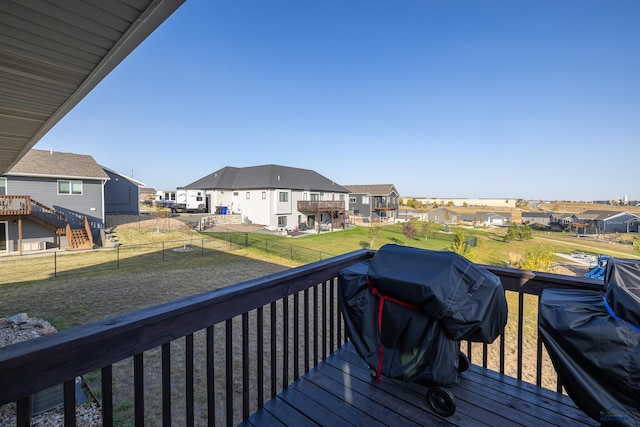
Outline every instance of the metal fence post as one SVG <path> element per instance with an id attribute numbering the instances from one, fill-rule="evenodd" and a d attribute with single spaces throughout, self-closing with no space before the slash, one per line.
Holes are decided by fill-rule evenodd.
<path id="1" fill-rule="evenodd" d="M 120 247 L 118 244 L 117 249 L 117 269 L 119 269 L 119 247 Z"/>
<path id="2" fill-rule="evenodd" d="M 201 256 L 205 255 L 204 254 L 204 238 L 202 238 L 201 241 Z"/>
<path id="3" fill-rule="evenodd" d="M 164 262 L 165 258 L 165 245 L 163 240 L 162 245 L 162 259 Z"/>
<path id="4" fill-rule="evenodd" d="M 57 277 L 57 252 L 54 252 L 54 277 Z"/>

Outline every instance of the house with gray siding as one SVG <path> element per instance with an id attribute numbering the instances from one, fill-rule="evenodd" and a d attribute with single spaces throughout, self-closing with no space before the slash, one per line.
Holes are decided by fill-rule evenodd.
<path id="1" fill-rule="evenodd" d="M 460 215 L 456 212 L 450 209 L 446 208 L 437 208 L 426 212 L 423 216 L 427 221 L 432 222 L 446 224 L 456 224 L 460 219 Z"/>
<path id="2" fill-rule="evenodd" d="M 102 166 L 103 169 L 110 179 L 104 184 L 105 214 L 109 215 L 113 214 L 118 215 L 138 215 L 140 212 L 140 191 L 144 184 L 139 181 Z"/>
<path id="3" fill-rule="evenodd" d="M 343 186 L 349 191 L 349 202 L 350 214 L 364 218 L 368 218 L 371 222 L 396 222 L 399 216 L 399 207 L 400 195 L 396 188 L 393 184 L 366 184 L 364 185 L 347 185 Z"/>
<path id="4" fill-rule="evenodd" d="M 240 214 L 243 222 L 263 225 L 269 228 L 283 230 L 292 230 L 296 228 L 309 229 L 329 229 L 343 226 L 348 212 L 348 189 L 312 170 L 270 164 L 241 168 L 227 166 L 212 173 L 181 188 L 204 191 L 209 203 L 211 211 L 223 211 L 229 214 Z"/>
<path id="5" fill-rule="evenodd" d="M 579 234 L 593 234 L 638 232 L 638 223 L 640 217 L 634 214 L 624 211 L 592 210 L 588 210 L 578 214 L 574 214 L 572 224 L 573 231 Z"/>
<path id="6" fill-rule="evenodd" d="M 6 173 L 0 179 L 0 251 L 9 252 L 68 246 L 72 248 L 92 247 L 94 239 L 98 237 L 100 229 L 104 228 L 105 213 L 104 200 L 104 185 L 110 178 L 104 170 L 91 156 L 42 150 L 30 150 Z"/>
<path id="7" fill-rule="evenodd" d="M 550 212 L 522 212 L 521 217 L 521 223 L 526 224 L 532 226 L 537 226 L 546 228 L 550 227 L 553 220 L 553 214 Z"/>

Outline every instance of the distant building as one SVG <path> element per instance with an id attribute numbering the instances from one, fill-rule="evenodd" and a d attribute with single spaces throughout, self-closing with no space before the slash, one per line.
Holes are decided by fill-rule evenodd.
<path id="1" fill-rule="evenodd" d="M 182 188 L 204 190 L 212 208 L 224 208 L 225 212 L 242 215 L 242 222 L 258 224 L 273 228 L 291 230 L 295 228 L 327 229 L 344 225 L 348 208 L 348 190 L 342 186 L 312 170 L 270 164 L 257 166 L 240 168 L 226 166 Z"/>
<path id="2" fill-rule="evenodd" d="M 517 203 L 518 199 L 500 198 L 501 199 L 483 198 L 432 198 L 412 197 L 408 197 L 405 199 L 412 199 L 428 207 L 433 206 L 452 206 L 456 207 L 471 206 L 500 207 L 511 208 L 515 208 Z"/>
<path id="3" fill-rule="evenodd" d="M 396 222 L 399 216 L 399 193 L 393 184 L 367 184 L 365 185 L 347 185 L 343 186 L 349 191 L 349 205 L 351 214 L 365 218 L 369 218 L 373 222 L 379 221 L 386 222 Z"/>

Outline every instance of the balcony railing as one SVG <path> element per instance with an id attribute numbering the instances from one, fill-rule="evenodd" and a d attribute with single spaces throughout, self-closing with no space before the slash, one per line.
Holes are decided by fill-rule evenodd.
<path id="1" fill-rule="evenodd" d="M 206 418 L 208 425 L 235 425 L 244 420 L 347 341 L 338 305 L 337 290 L 337 274 L 342 268 L 374 256 L 372 251 L 362 250 L 161 305 L 133 312 L 0 349 L 0 405 L 16 401 L 17 426 L 28 426 L 30 418 L 30 395 L 58 384 L 64 384 L 65 426 L 75 426 L 75 377 L 92 375 L 97 378 L 104 425 L 111 426 L 124 408 L 133 406 L 129 416 L 136 425 L 182 424 L 192 425 Z M 540 385 L 543 369 L 554 369 L 548 365 L 543 367 L 542 344 L 537 335 L 537 317 L 525 316 L 525 312 L 537 307 L 537 298 L 544 288 L 602 289 L 602 281 L 503 268 L 487 267 L 499 276 L 510 297 L 509 325 L 515 332 L 513 340 L 505 334 L 491 345 L 466 345 L 473 364 L 496 366 L 495 371 L 505 372 L 506 348 L 516 349 L 516 377 L 521 378 L 532 371 L 532 381 Z M 127 385 L 114 381 L 116 371 L 132 368 Z M 526 356 L 531 345 L 536 349 L 537 357 Z M 532 296 L 534 303 L 527 304 L 525 299 Z"/>
<path id="2" fill-rule="evenodd" d="M 0 195 L 0 216 L 12 216 L 29 215 L 31 212 L 31 201 L 29 196 L 13 195 Z"/>
<path id="3" fill-rule="evenodd" d="M 298 211 L 303 212 L 335 211 L 344 211 L 345 207 L 345 201 L 297 201 L 297 207 Z"/>

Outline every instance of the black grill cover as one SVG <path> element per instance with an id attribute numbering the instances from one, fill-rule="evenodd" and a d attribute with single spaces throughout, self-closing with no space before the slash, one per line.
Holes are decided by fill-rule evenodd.
<path id="1" fill-rule="evenodd" d="M 455 385 L 458 380 L 458 365 L 459 339 L 479 338 L 491 342 L 500 334 L 506 322 L 507 308 L 503 290 L 497 277 L 454 253 L 435 252 L 387 244 L 381 248 L 371 260 L 354 265 L 339 271 L 339 298 L 347 332 L 358 354 L 375 370 L 382 359 L 379 374 L 392 378 L 432 385 Z M 372 286 L 379 286 L 377 291 L 391 298 L 383 300 L 382 327 L 378 327 L 380 301 L 367 282 L 367 276 Z M 382 343 L 382 358 L 379 353 Z"/>
<path id="2" fill-rule="evenodd" d="M 387 300 L 384 304 L 382 316 L 383 322 L 382 334 L 378 333 L 378 318 L 379 298 L 372 293 L 367 283 L 367 273 L 370 262 L 364 261 L 339 271 L 339 298 L 347 332 L 357 352 L 373 370 L 377 370 L 381 359 L 380 375 L 408 382 L 415 382 L 431 385 L 455 385 L 458 380 L 458 343 L 449 339 L 438 325 L 437 321 L 420 311 L 397 304 Z M 380 344 L 382 344 L 382 358 L 380 358 Z"/>
<path id="3" fill-rule="evenodd" d="M 605 425 L 634 426 L 640 425 L 640 332 L 632 325 L 624 320 L 611 316 L 608 312 L 603 294 L 593 291 L 545 289 L 542 294 L 539 307 L 539 328 L 542 339 L 560 379 L 568 394 L 580 409 L 593 419 Z"/>
<path id="4" fill-rule="evenodd" d="M 434 251 L 395 245 L 384 245 L 371 260 L 368 272 L 372 286 L 382 293 L 418 306 L 431 317 L 440 321 L 440 327 L 444 329 L 450 339 L 490 343 L 494 341 L 503 330 L 507 320 L 507 306 L 504 290 L 498 277 L 487 270 L 452 252 L 444 251 Z"/>
<path id="5" fill-rule="evenodd" d="M 616 315 L 636 325 L 640 325 L 640 260 L 608 258 L 605 275 L 606 297 L 609 304 Z"/>

